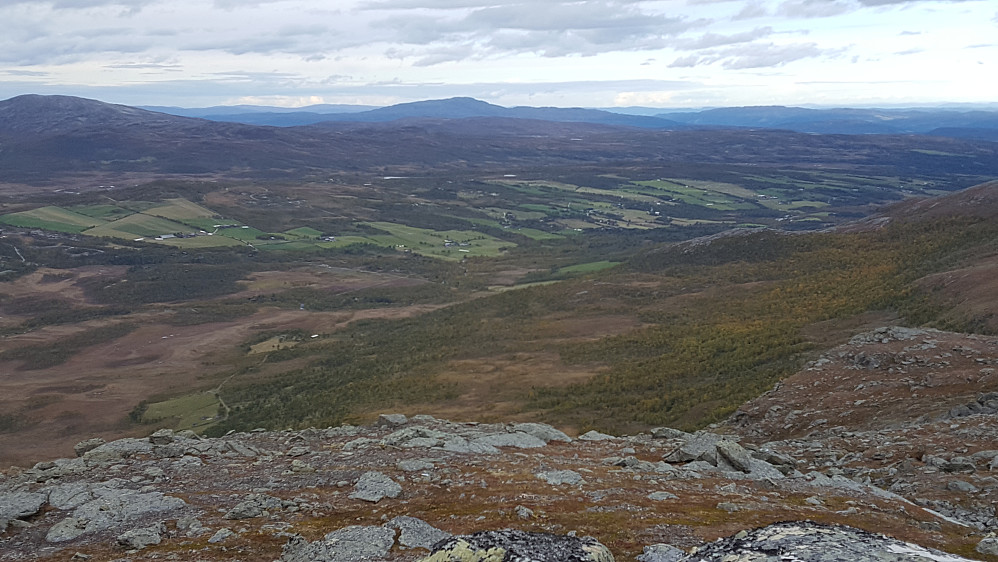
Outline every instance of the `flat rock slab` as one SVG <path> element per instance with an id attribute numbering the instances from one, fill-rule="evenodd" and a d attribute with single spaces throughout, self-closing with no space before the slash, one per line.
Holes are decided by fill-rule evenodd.
<path id="1" fill-rule="evenodd" d="M 467 535 L 453 537 L 434 545 L 431 555 L 421 562 L 614 562 L 613 556 L 606 547 L 591 537 L 577 537 L 544 533 L 533 533 L 516 530 L 507 529 L 495 531 L 485 531 Z"/>

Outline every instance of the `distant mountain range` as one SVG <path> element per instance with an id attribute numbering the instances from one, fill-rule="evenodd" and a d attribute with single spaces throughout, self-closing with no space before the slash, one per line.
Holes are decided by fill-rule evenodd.
<path id="1" fill-rule="evenodd" d="M 503 107 L 467 97 L 459 97 L 447 99 L 415 102 L 375 108 L 360 106 L 312 106 L 294 110 L 248 106 L 218 107 L 202 109 L 185 109 L 162 107 L 145 108 L 178 115 L 197 117 L 218 121 L 283 127 L 305 125 L 331 121 L 342 122 L 385 122 L 416 118 L 453 119 L 477 117 L 497 117 L 515 119 L 529 119 L 559 122 L 577 122 L 659 129 L 685 129 L 687 125 L 659 117 L 616 113 L 599 109 L 539 107 Z"/>
<path id="2" fill-rule="evenodd" d="M 44 183 L 71 174 L 89 173 L 222 174 L 238 177 L 298 177 L 321 170 L 356 171 L 393 166 L 411 169 L 445 166 L 573 165 L 606 162 L 672 162 L 785 166 L 842 165 L 857 168 L 892 167 L 894 172 L 968 174 L 975 176 L 998 176 L 998 143 L 914 135 L 817 135 L 747 127 L 748 117 L 739 122 L 741 127 L 722 126 L 725 116 L 753 114 L 736 110 L 716 111 L 674 116 L 691 122 L 617 114 L 599 110 L 544 108 L 504 108 L 467 98 L 405 104 L 348 114 L 329 114 L 338 118 L 307 126 L 273 127 L 186 117 L 74 97 L 26 95 L 0 102 L 0 182 Z M 755 111 L 755 120 L 780 125 L 783 111 Z M 796 111 L 803 119 L 811 117 L 810 110 Z M 641 127 L 639 123 L 655 122 L 657 127 Z M 954 121 L 954 128 L 969 123 Z"/>
<path id="3" fill-rule="evenodd" d="M 652 108 L 597 109 L 542 107 L 503 107 L 467 97 L 407 103 L 384 107 L 352 105 L 316 105 L 295 109 L 259 106 L 220 106 L 197 109 L 165 107 L 144 107 L 147 109 L 182 116 L 203 118 L 215 121 L 286 127 L 328 122 L 388 122 L 402 119 L 423 118 L 449 119 L 477 117 L 495 117 L 563 122 L 575 122 L 675 130 L 693 128 L 763 128 L 825 134 L 925 134 L 958 138 L 998 141 L 998 111 L 982 110 L 963 111 L 949 108 L 889 109 L 818 109 L 778 106 L 735 107 L 692 111 L 658 112 Z"/>

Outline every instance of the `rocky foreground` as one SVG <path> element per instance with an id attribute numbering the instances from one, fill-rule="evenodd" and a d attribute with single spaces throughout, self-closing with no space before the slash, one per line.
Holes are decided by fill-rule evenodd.
<path id="1" fill-rule="evenodd" d="M 690 434 L 667 427 L 623 438 L 592 432 L 573 438 L 552 427 L 534 423 L 502 424 L 457 423 L 426 416 L 383 415 L 372 426 L 240 433 L 210 439 L 163 429 L 144 439 L 90 440 L 76 446 L 77 457 L 7 470 L 0 479 L 0 560 L 152 560 L 329 561 L 568 560 L 664 562 L 707 560 L 998 560 L 994 504 L 998 494 L 998 420 L 985 389 L 998 345 L 992 340 L 950 341 L 950 333 L 885 331 L 851 342 L 741 410 L 727 426 Z M 886 419 L 897 390 L 913 381 L 931 392 L 950 383 L 939 361 L 966 362 L 970 371 L 958 371 L 964 390 L 947 390 L 947 403 Z M 869 401 L 882 402 L 863 415 L 832 417 L 843 405 L 812 402 L 816 382 L 835 386 L 822 392 L 860 408 Z M 859 387 L 856 377 L 880 382 L 850 395 L 841 389 Z"/>

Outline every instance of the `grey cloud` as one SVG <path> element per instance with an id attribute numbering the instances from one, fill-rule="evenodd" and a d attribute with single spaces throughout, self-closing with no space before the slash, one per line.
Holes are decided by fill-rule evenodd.
<path id="1" fill-rule="evenodd" d="M 121 69 L 134 69 L 157 70 L 176 71 L 182 69 L 181 65 L 173 64 L 151 63 L 123 63 L 119 64 L 104 65 L 104 68 Z"/>
<path id="2" fill-rule="evenodd" d="M 26 77 L 40 77 L 47 76 L 50 74 L 46 72 L 33 71 L 25 70 L 0 70 L 0 74 L 9 76 Z"/>
<path id="3" fill-rule="evenodd" d="M 74 10 L 101 7 L 107 7 L 126 8 L 126 13 L 135 13 L 152 4 L 159 2 L 161 0 L 52 0 L 45 2 L 39 2 L 36 0 L 4 0 L 0 2 L 0 7 L 17 5 L 22 4 L 30 4 L 34 6 L 44 5 L 59 10 Z"/>
<path id="4" fill-rule="evenodd" d="M 675 68 L 690 68 L 695 67 L 701 62 L 701 57 L 697 55 L 688 55 L 675 59 L 668 67 Z"/>
<path id="5" fill-rule="evenodd" d="M 468 48 L 462 45 L 453 45 L 455 46 L 437 48 L 421 55 L 414 63 L 414 65 L 423 67 L 428 66 L 461 60 L 467 57 L 468 53 Z"/>
<path id="6" fill-rule="evenodd" d="M 723 54 L 721 63 L 723 68 L 735 70 L 740 69 L 771 67 L 778 67 L 797 60 L 816 57 L 826 53 L 814 43 L 798 43 L 785 45 L 761 44 L 729 50 Z"/>
<path id="7" fill-rule="evenodd" d="M 695 50 L 711 48 L 727 45 L 749 42 L 772 35 L 773 31 L 772 27 L 763 27 L 736 34 L 726 35 L 711 33 L 707 33 L 695 39 L 690 39 L 678 41 L 675 46 L 679 49 L 688 50 Z"/>
<path id="8" fill-rule="evenodd" d="M 972 2 L 981 0 L 837 0 L 786 0 L 777 8 L 777 13 L 784 16 L 798 18 L 814 18 L 835 16 L 853 11 L 858 8 L 869 7 L 880 7 L 922 3 L 926 2 L 943 3 L 949 3 Z"/>
<path id="9" fill-rule="evenodd" d="M 742 20 L 763 17 L 768 15 L 768 10 L 762 2 L 750 2 L 744 6 L 740 12 L 733 18 L 736 20 Z"/>
<path id="10" fill-rule="evenodd" d="M 500 28 L 529 30 L 602 29 L 609 28 L 639 30 L 646 32 L 672 33 L 683 30 L 682 19 L 648 14 L 632 9 L 628 9 L 616 2 L 595 2 L 565 3 L 559 2 L 548 5 L 526 4 L 510 4 L 484 8 L 475 11 L 465 20 L 467 24 L 476 28 L 483 26 L 492 26 Z"/>
<path id="11" fill-rule="evenodd" d="M 155 44 L 145 38 L 109 33 L 96 33 L 85 31 L 79 33 L 54 36 L 40 36 L 20 41 L 15 37 L 0 41 L 0 62 L 25 66 L 35 64 L 63 64 L 90 59 L 94 53 L 113 53 L 134 55 L 149 50 Z"/>
<path id="12" fill-rule="evenodd" d="M 279 3 L 285 0 L 216 0 L 212 3 L 215 7 L 225 10 L 234 10 L 252 7 L 258 7 L 262 5 Z"/>
<path id="13" fill-rule="evenodd" d="M 929 1 L 955 3 L 969 1 L 977 1 L 975 0 L 859 0 L 860 3 L 866 6 L 879 6 L 899 4 L 910 4 Z"/>
<path id="14" fill-rule="evenodd" d="M 457 9 L 494 7 L 513 4 L 518 4 L 528 9 L 550 4 L 579 4 L 579 0 L 534 0 L 528 3 L 521 0 L 507 1 L 499 0 L 380 0 L 367 2 L 359 9 L 366 10 L 397 10 L 420 9 L 446 10 Z M 648 0 L 613 0 L 614 3 L 620 5 L 639 4 Z"/>
<path id="15" fill-rule="evenodd" d="M 835 0 L 789 0 L 782 3 L 777 10 L 780 15 L 799 18 L 806 18 L 827 17 L 839 15 L 853 10 L 850 5 Z"/>
<path id="16" fill-rule="evenodd" d="M 832 50 L 823 50 L 814 43 L 796 43 L 784 45 L 779 45 L 771 43 L 756 43 L 745 45 L 729 46 L 716 49 L 705 50 L 700 53 L 680 57 L 674 60 L 669 66 L 675 68 L 686 68 L 718 64 L 724 69 L 735 70 L 770 67 L 778 67 L 797 60 L 816 57 L 836 52 Z"/>

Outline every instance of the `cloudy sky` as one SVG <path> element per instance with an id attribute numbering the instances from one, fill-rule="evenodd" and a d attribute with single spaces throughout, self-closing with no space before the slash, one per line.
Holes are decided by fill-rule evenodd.
<path id="1" fill-rule="evenodd" d="M 196 107 L 245 103 L 288 106 L 328 103 L 380 105 L 467 95 L 501 105 L 704 107 L 750 105 L 880 106 L 998 102 L 998 3 L 994 0 L 111 0 L 0 0 L 0 100 L 24 93 L 68 94 L 127 104 Z"/>

